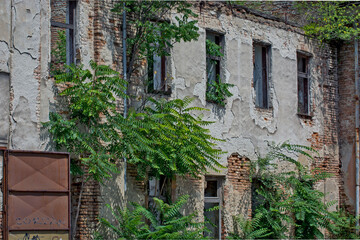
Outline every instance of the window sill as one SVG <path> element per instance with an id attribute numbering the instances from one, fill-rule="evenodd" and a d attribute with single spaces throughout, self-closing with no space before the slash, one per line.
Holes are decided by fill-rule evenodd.
<path id="1" fill-rule="evenodd" d="M 273 107 L 266 108 L 255 106 L 255 109 L 260 112 L 272 112 L 273 111 Z"/>
<path id="2" fill-rule="evenodd" d="M 298 117 L 306 119 L 308 119 L 312 120 L 313 116 L 313 114 L 308 115 L 310 114 L 301 113 L 297 113 Z"/>

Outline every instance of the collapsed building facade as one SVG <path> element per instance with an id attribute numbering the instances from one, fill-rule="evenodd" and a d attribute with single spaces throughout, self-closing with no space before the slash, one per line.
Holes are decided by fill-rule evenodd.
<path id="1" fill-rule="evenodd" d="M 318 153 L 312 163 L 300 155 L 298 160 L 310 168 L 317 167 L 334 175 L 316 187 L 326 193 L 325 201 L 335 200 L 353 212 L 355 204 L 355 97 L 354 43 L 345 43 L 340 46 L 324 46 L 305 36 L 299 26 L 286 20 L 238 6 L 231 7 L 221 2 L 194 2 L 193 10 L 198 16 L 199 37 L 197 41 L 176 43 L 167 58 L 159 58 L 152 68 L 153 72 L 162 73 L 154 77 L 153 88 L 158 90 L 156 96 L 168 99 L 194 97 L 193 106 L 203 107 L 211 110 L 204 113 L 204 120 L 215 121 L 210 127 L 211 135 L 225 141 L 217 143 L 220 149 L 228 153 L 220 157 L 220 163 L 226 167 L 218 172 L 212 172 L 198 179 L 182 177 L 177 177 L 170 186 L 173 199 L 188 193 L 191 199 L 187 209 L 202 212 L 204 208 L 219 205 L 220 209 L 211 215 L 217 227 L 212 229 L 214 237 L 218 238 L 232 231 L 233 215 L 251 216 L 252 187 L 249 178 L 249 163 L 267 152 L 269 143 L 289 142 L 314 148 Z M 59 41 L 66 41 L 67 63 L 81 63 L 88 66 L 90 60 L 109 66 L 118 71 L 122 71 L 122 45 L 121 18 L 110 10 L 114 7 L 114 1 L 84 0 L 34 0 L 28 1 L 0 0 L 0 99 L 0 141 L 1 151 L 8 149 L 55 151 L 48 134 L 42 128 L 42 122 L 49 121 L 49 112 L 58 110 L 56 86 L 50 71 L 51 56 Z M 103 216 L 109 213 L 103 206 L 105 202 L 117 206 L 123 206 L 126 202 L 134 201 L 144 205 L 147 200 L 143 183 L 136 179 L 137 172 L 128 165 L 126 178 L 123 171 L 104 185 L 87 181 L 77 226 L 77 239 L 89 239 L 96 228 L 98 216 Z M 222 47 L 223 57 L 216 59 L 214 74 L 220 75 L 221 81 L 234 85 L 229 89 L 233 96 L 227 98 L 225 107 L 207 101 L 206 96 L 208 77 L 206 43 L 207 39 Z M 130 102 L 134 107 L 137 103 L 136 99 L 147 98 L 145 79 L 149 76 L 148 67 L 144 66 L 130 82 L 129 94 L 137 97 Z M 79 183 L 73 178 L 72 189 L 74 207 L 79 193 Z M 150 187 L 159 183 L 151 182 Z"/>

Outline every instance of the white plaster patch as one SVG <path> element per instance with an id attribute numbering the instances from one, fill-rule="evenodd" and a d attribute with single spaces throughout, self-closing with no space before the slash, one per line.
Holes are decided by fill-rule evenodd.
<path id="1" fill-rule="evenodd" d="M 13 12 L 13 30 L 14 48 L 23 53 L 29 54 L 33 58 L 38 58 L 39 54 L 40 40 L 40 1 L 15 1 Z"/>
<path id="2" fill-rule="evenodd" d="M 0 41 L 4 41 L 8 43 L 10 42 L 11 25 L 10 23 L 11 19 L 10 15 L 11 11 L 11 1 L 7 0 L 0 0 L 0 33 L 1 31 L 0 37 Z M 1 52 L 0 55 L 1 57 Z"/>
<path id="3" fill-rule="evenodd" d="M 5 72 L 9 73 L 9 64 L 10 52 L 8 46 L 9 45 L 5 43 L 0 41 L 0 72 Z"/>
<path id="4" fill-rule="evenodd" d="M 38 67 L 38 61 L 33 59 L 27 54 L 21 54 L 16 51 L 13 53 L 12 64 L 11 86 L 13 90 L 14 94 L 14 99 L 12 103 L 15 109 L 21 96 L 26 97 L 31 112 L 29 116 L 33 122 L 37 122 L 36 110 L 37 108 L 37 101 L 39 84 L 37 79 L 35 78 L 34 73 L 35 68 Z"/>
<path id="5" fill-rule="evenodd" d="M 204 105 L 206 104 L 205 96 L 205 92 L 204 89 L 206 89 L 206 85 L 205 82 L 200 82 L 202 83 L 197 83 L 194 88 L 193 94 L 194 96 L 198 96 L 203 106 Z"/>
<path id="6" fill-rule="evenodd" d="M 175 78 L 174 81 L 175 86 L 175 90 L 178 89 L 184 90 L 186 88 L 185 83 L 185 79 L 183 78 Z"/>

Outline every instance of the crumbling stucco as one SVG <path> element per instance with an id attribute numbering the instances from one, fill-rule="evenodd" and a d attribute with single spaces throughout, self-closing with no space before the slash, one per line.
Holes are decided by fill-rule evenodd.
<path id="1" fill-rule="evenodd" d="M 0 118 L 0 145 L 5 146 L 7 145 L 8 138 L 9 132 L 9 106 L 10 102 L 9 85 L 10 80 L 9 75 L 9 74 L 0 72 L 0 113 L 1 111 Z"/>
<path id="2" fill-rule="evenodd" d="M 264 155 L 268 150 L 269 142 L 281 143 L 286 141 L 297 144 L 308 146 L 312 146 L 313 133 L 324 135 L 326 113 L 322 110 L 325 103 L 324 96 L 319 84 L 323 82 L 328 70 L 321 67 L 326 61 L 330 61 L 322 55 L 322 51 L 315 41 L 308 40 L 301 34 L 276 27 L 270 24 L 266 24 L 235 17 L 231 14 L 222 14 L 219 10 L 216 14 L 203 10 L 198 23 L 200 35 L 198 41 L 180 43 L 175 45 L 171 55 L 174 66 L 173 77 L 174 90 L 172 94 L 173 98 L 182 98 L 186 96 L 196 97 L 193 105 L 207 108 L 212 111 L 202 113 L 205 120 L 216 122 L 209 127 L 212 136 L 225 140 L 224 142 L 218 142 L 218 146 L 228 153 L 223 155 L 220 161 L 226 167 L 228 154 L 235 152 L 247 157 L 251 160 L 256 160 L 258 155 Z M 233 93 L 232 97 L 227 98 L 225 108 L 206 102 L 205 96 L 206 88 L 206 66 L 205 35 L 207 29 L 223 33 L 225 38 L 224 57 L 222 61 L 222 81 L 236 85 L 228 90 Z M 253 44 L 255 40 L 270 44 L 269 96 L 270 100 L 270 109 L 262 109 L 255 106 L 255 93 L 253 85 Z M 310 63 L 311 73 L 311 104 L 317 108 L 312 110 L 311 120 L 302 117 L 297 114 L 297 53 L 300 50 L 307 52 L 313 56 Z M 243 192 L 238 196 L 229 188 L 236 200 L 230 202 L 223 215 L 225 224 L 232 224 L 232 215 L 242 212 L 241 207 L 249 201 L 249 192 Z M 339 200 L 339 180 L 328 179 L 322 188 L 332 192 L 326 196 L 325 201 Z M 331 155 L 335 160 L 339 161 L 337 141 L 323 145 L 318 149 L 320 157 Z M 177 180 L 178 188 L 183 188 L 182 192 L 192 191 L 193 186 Z M 194 208 L 200 211 L 202 206 L 198 203 Z M 305 164 L 310 168 L 311 164 Z"/>
<path id="3" fill-rule="evenodd" d="M 11 149 L 34 150 L 44 149 L 45 143 L 49 140 L 45 137 L 41 144 L 40 133 L 41 124 L 40 115 L 44 116 L 49 113 L 49 103 L 53 97 L 50 84 L 40 89 L 41 78 L 45 84 L 49 79 L 48 64 L 50 55 L 49 40 L 50 20 L 49 22 L 50 4 L 49 0 L 31 0 L 27 1 L 19 0 L 1 0 L 0 19 L 0 56 L 1 94 L 0 99 L 2 114 L 0 122 L 1 129 L 0 136 L 3 145 Z M 40 98 L 44 104 L 40 106 Z M 44 121 L 49 117 L 41 117 Z"/>

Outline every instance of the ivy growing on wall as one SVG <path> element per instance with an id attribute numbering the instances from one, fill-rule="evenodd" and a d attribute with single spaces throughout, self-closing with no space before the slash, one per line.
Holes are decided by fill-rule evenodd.
<path id="1" fill-rule="evenodd" d="M 211 59 L 211 56 L 219 57 L 223 57 L 224 56 L 221 50 L 221 46 L 212 41 L 208 39 L 206 41 L 206 52 L 208 57 L 207 72 L 207 79 L 206 100 L 209 102 L 211 102 L 219 105 L 223 107 L 225 106 L 225 101 L 227 97 L 231 97 L 233 95 L 229 90 L 229 88 L 234 86 L 233 84 L 225 83 L 222 82 L 219 74 L 217 74 L 216 79 L 217 80 L 211 80 L 210 77 L 211 73 L 216 70 L 213 69 L 216 62 L 215 60 Z"/>

